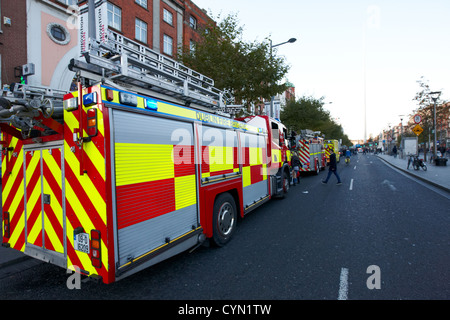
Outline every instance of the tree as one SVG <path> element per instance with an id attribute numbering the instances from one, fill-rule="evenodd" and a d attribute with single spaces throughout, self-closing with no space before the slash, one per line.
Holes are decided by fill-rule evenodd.
<path id="1" fill-rule="evenodd" d="M 434 123 L 434 103 L 430 96 L 431 91 L 427 80 L 422 76 L 417 82 L 421 90 L 417 92 L 413 100 L 417 102 L 418 109 L 414 112 L 422 117 L 422 121 L 420 125 L 423 129 L 423 131 L 419 137 L 419 143 L 427 142 L 429 135 L 433 135 Z M 436 129 L 438 140 L 442 133 L 447 134 L 446 129 L 448 125 L 449 113 L 449 104 L 443 102 L 437 103 L 436 112 Z M 416 125 L 412 120 L 408 124 L 411 130 Z"/>
<path id="2" fill-rule="evenodd" d="M 309 129 L 315 131 L 319 131 L 324 134 L 326 139 L 342 139 L 342 144 L 350 147 L 351 143 L 348 137 L 344 132 L 342 126 L 338 124 L 331 118 L 330 113 L 323 108 L 324 102 L 323 103 L 324 97 L 318 99 L 311 97 L 307 97 L 303 96 L 297 100 L 292 100 L 288 102 L 281 114 L 281 121 L 286 125 L 289 130 L 300 132 L 300 130 Z"/>
<path id="3" fill-rule="evenodd" d="M 287 73 L 289 68 L 283 57 L 271 56 L 269 41 L 260 43 L 256 41 L 246 43 L 242 38 L 243 28 L 239 26 L 236 15 L 230 15 L 217 24 L 212 21 L 207 25 L 199 30 L 202 40 L 194 45 L 194 48 L 188 47 L 181 48 L 179 59 L 183 64 L 215 80 L 215 87 L 222 90 L 229 90 L 236 100 L 247 106 L 259 103 L 264 99 L 268 99 L 286 90 L 285 84 L 279 84 Z"/>

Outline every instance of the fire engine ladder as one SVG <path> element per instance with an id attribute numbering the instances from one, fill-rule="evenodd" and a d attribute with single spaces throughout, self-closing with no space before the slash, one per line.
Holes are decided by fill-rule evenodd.
<path id="1" fill-rule="evenodd" d="M 73 59 L 69 67 L 73 71 L 83 71 L 100 75 L 104 79 L 110 80 L 118 84 L 122 83 L 126 88 L 131 85 L 158 92 L 182 100 L 188 105 L 192 102 L 217 112 L 226 112 L 226 104 L 232 100 L 229 94 L 214 87 L 214 81 L 207 77 L 149 48 L 108 29 L 106 42 L 90 38 L 88 50 L 83 54 L 87 62 Z"/>

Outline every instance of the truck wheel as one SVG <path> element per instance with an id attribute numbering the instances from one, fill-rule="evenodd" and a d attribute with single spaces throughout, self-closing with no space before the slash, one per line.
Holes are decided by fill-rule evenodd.
<path id="1" fill-rule="evenodd" d="M 234 199 L 232 195 L 228 193 L 223 193 L 217 197 L 214 204 L 213 215 L 213 240 L 216 245 L 220 247 L 224 245 L 229 242 L 234 232 L 236 227 L 237 217 L 237 212 L 236 205 Z"/>
<path id="2" fill-rule="evenodd" d="M 282 178 L 283 196 L 285 196 L 289 191 L 290 183 L 290 179 L 289 174 L 285 171 L 283 171 Z"/>

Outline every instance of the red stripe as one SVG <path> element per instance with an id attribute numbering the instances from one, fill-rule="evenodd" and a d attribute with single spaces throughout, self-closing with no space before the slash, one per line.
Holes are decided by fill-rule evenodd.
<path id="1" fill-rule="evenodd" d="M 44 160 L 43 162 L 43 168 L 44 178 L 47 182 L 61 207 L 62 207 L 62 191 L 54 175 L 54 174 L 49 168 L 46 162 Z M 57 178 L 61 179 L 60 175 L 59 174 Z"/>
<path id="2" fill-rule="evenodd" d="M 117 194 L 117 206 L 118 228 L 121 229 L 156 217 L 167 213 L 175 211 L 175 199 L 174 195 L 175 191 L 174 182 L 174 178 L 160 180 L 117 187 L 116 196 Z"/>
<path id="3" fill-rule="evenodd" d="M 10 191 L 7 195 L 3 194 L 4 198 L 6 195 L 5 203 L 4 201 L 3 209 L 4 211 L 8 211 L 12 202 L 14 199 L 20 187 L 24 188 L 22 184 L 23 180 L 23 170 L 19 170 L 19 172 L 15 179 Z M 10 175 L 8 174 L 4 174 L 8 176 Z M 5 184 L 2 185 L 5 186 Z"/>
<path id="4" fill-rule="evenodd" d="M 189 175 L 195 174 L 195 159 L 194 146 L 187 146 L 175 145 L 173 150 L 174 160 L 174 171 L 175 177 L 179 177 Z"/>
<path id="5" fill-rule="evenodd" d="M 25 230 L 23 227 L 20 232 L 20 236 L 19 236 L 17 241 L 13 246 L 13 248 L 17 250 L 21 250 L 25 242 Z M 15 229 L 15 231 L 19 231 L 17 230 Z"/>
<path id="6" fill-rule="evenodd" d="M 57 177 L 55 177 L 55 173 L 50 170 L 47 163 L 43 160 L 43 172 L 44 178 L 50 187 L 60 206 L 62 207 L 62 191 L 56 179 L 58 178 L 61 179 L 60 171 Z M 44 204 L 44 211 L 52 226 L 59 240 L 61 245 L 63 245 L 63 229 L 61 223 L 50 205 Z M 52 155 L 54 159 L 60 168 L 61 154 L 59 149 L 52 150 Z M 58 214 L 59 218 L 62 220 L 63 215 L 62 210 Z M 47 241 L 45 244 L 47 248 Z M 56 199 L 50 199 L 54 201 Z"/>
<path id="7" fill-rule="evenodd" d="M 57 237 L 60 242 L 61 246 L 63 246 L 63 233 L 64 235 L 62 224 L 61 226 L 62 221 L 59 221 L 55 213 L 51 207 L 50 205 L 44 205 L 44 211 L 46 216 L 50 222 Z M 62 220 L 62 211 L 58 213 L 58 214 Z M 45 230 L 47 230 L 47 226 L 44 226 Z M 46 246 L 48 249 L 47 245 L 47 241 Z M 47 231 L 46 232 L 47 235 Z"/>
<path id="8" fill-rule="evenodd" d="M 6 174 L 2 176 L 2 185 L 6 185 L 6 184 L 11 176 L 8 171 L 8 170 L 12 170 L 12 169 L 18 160 L 19 160 L 18 157 L 12 157 L 13 153 L 17 153 L 19 156 L 23 143 L 19 140 L 15 146 L 13 151 L 5 151 L 9 156 L 8 160 L 6 159 L 2 159 L 2 165 L 6 166 L 8 162 L 8 167 L 6 167 L 5 173 Z M 8 147 L 12 140 L 12 137 L 8 135 L 6 136 L 10 138 L 6 140 L 8 141 Z M 21 171 L 23 170 L 18 170 Z"/>
<path id="9" fill-rule="evenodd" d="M 104 179 L 100 174 L 97 167 L 93 164 L 90 158 L 83 149 L 84 155 L 85 167 L 87 171 L 87 175 L 95 187 L 105 203 L 106 201 L 106 196 L 105 183 Z"/>
<path id="10" fill-rule="evenodd" d="M 41 195 L 39 195 L 38 199 L 36 204 L 31 211 L 27 211 L 27 236 L 29 236 L 33 227 L 34 227 L 35 223 L 38 223 L 38 225 L 42 230 L 42 220 L 37 221 L 41 212 L 42 212 L 41 207 Z"/>
<path id="11" fill-rule="evenodd" d="M 202 155 L 202 161 L 201 172 L 204 173 L 209 173 L 210 169 L 209 162 L 209 147 L 207 146 L 202 146 L 202 152 L 201 157 Z"/>
<path id="12" fill-rule="evenodd" d="M 70 185 L 79 199 L 82 199 L 83 205 L 84 210 L 88 213 L 91 221 L 94 225 L 97 230 L 104 232 L 106 227 L 105 226 L 102 219 L 99 214 L 85 190 L 80 183 L 76 176 L 65 159 L 65 165 L 66 183 L 70 184 Z"/>
<path id="13" fill-rule="evenodd" d="M 262 168 L 264 167 L 261 165 L 250 166 L 251 176 L 251 184 L 257 183 L 258 182 L 263 181 Z"/>
<path id="14" fill-rule="evenodd" d="M 72 244 L 71 240 L 68 235 L 66 240 L 67 246 L 67 253 L 68 257 L 71 261 L 71 263 L 73 266 L 77 266 L 79 268 L 85 270 L 85 268 L 82 264 Z M 69 267 L 69 266 L 70 265 L 66 266 Z"/>
<path id="15" fill-rule="evenodd" d="M 243 154 L 244 156 L 243 163 L 244 161 L 243 166 L 250 166 L 250 157 L 249 148 L 245 147 L 244 150 Z"/>
<path id="16" fill-rule="evenodd" d="M 90 143 L 92 142 L 96 147 L 99 152 L 101 153 L 102 157 L 105 157 L 104 138 L 102 134 L 101 134 L 99 130 L 97 136 L 93 137 Z M 73 141 L 73 133 L 67 124 L 68 123 L 64 123 L 64 134 L 65 140 L 71 147 L 76 145 Z M 72 112 L 74 116 L 79 124 L 79 111 L 77 110 Z M 87 115 L 86 111 L 83 110 L 83 119 L 87 119 Z M 76 148 L 77 152 L 79 149 L 77 146 Z"/>
<path id="17" fill-rule="evenodd" d="M 45 248 L 52 251 L 55 251 L 55 249 L 48 236 L 47 231 L 44 235 L 44 238 Z"/>

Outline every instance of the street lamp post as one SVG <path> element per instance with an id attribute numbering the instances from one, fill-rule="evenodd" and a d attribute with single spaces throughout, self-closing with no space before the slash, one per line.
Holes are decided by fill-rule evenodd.
<path id="1" fill-rule="evenodd" d="M 273 57 L 273 48 L 279 46 L 283 45 L 287 43 L 292 43 L 296 42 L 297 39 L 295 38 L 290 38 L 289 40 L 282 43 L 276 44 L 277 45 L 272 45 L 272 40 L 270 40 L 270 55 L 272 59 Z M 273 117 L 275 112 L 274 111 L 274 96 L 271 96 L 271 99 L 269 116 Z"/>
<path id="2" fill-rule="evenodd" d="M 430 94 L 431 98 L 434 102 L 434 112 L 433 110 L 434 116 L 433 124 L 434 132 L 434 149 L 433 147 L 434 155 L 434 159 L 436 159 L 437 153 L 437 143 L 436 124 L 436 105 L 438 99 L 439 99 L 441 92 L 439 91 L 435 91 L 437 92 L 431 92 Z"/>

